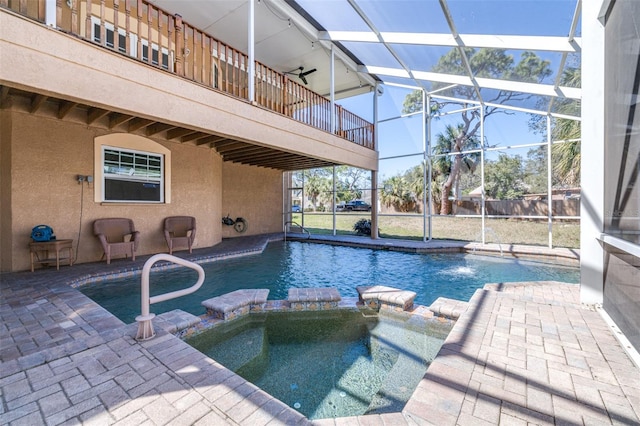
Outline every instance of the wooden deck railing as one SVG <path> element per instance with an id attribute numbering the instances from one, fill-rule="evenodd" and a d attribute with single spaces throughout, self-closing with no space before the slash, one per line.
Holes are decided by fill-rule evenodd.
<path id="1" fill-rule="evenodd" d="M 183 21 L 180 15 L 172 15 L 153 5 L 141 0 L 56 0 L 56 28 L 65 31 L 122 54 L 127 55 L 147 64 L 215 89 L 243 99 L 248 99 L 248 55 L 225 44 Z M 255 100 L 259 105 L 325 131 L 331 132 L 331 107 L 328 99 L 310 90 L 263 64 L 255 62 Z M 336 135 L 373 150 L 373 124 L 336 105 L 335 112 Z M 0 0 L 0 6 L 9 9 L 38 21 L 46 22 L 45 0 Z"/>

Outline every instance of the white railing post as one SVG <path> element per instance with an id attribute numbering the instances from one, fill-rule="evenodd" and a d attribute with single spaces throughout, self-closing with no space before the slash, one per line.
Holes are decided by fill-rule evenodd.
<path id="1" fill-rule="evenodd" d="M 138 323 L 137 340 L 147 340 L 152 338 L 156 335 L 151 322 L 156 315 L 150 312 L 150 304 L 161 302 L 186 295 L 194 292 L 198 290 L 204 282 L 205 274 L 203 269 L 200 265 L 172 255 L 161 253 L 153 256 L 146 261 L 142 269 L 141 286 L 141 314 L 135 318 Z M 192 286 L 187 288 L 156 296 L 150 297 L 150 290 L 149 281 L 150 271 L 153 265 L 162 260 L 166 260 L 198 271 L 198 281 Z"/>
<path id="2" fill-rule="evenodd" d="M 56 27 L 57 0 L 45 0 L 45 23 L 47 26 Z"/>

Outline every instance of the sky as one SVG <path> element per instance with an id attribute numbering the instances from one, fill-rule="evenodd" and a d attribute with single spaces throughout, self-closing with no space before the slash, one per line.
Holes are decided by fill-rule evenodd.
<path id="1" fill-rule="evenodd" d="M 564 37 L 568 35 L 576 6 L 576 0 L 448 0 L 447 4 L 457 29 L 460 34 L 532 35 Z M 380 32 L 401 32 L 446 33 L 450 30 L 437 0 L 356 0 L 358 5 Z M 419 163 L 421 159 L 423 123 L 420 116 L 383 122 L 378 124 L 380 158 L 414 153 L 421 154 L 415 157 L 381 161 L 380 177 L 395 175 Z M 542 142 L 542 135 L 534 134 L 529 128 L 530 113 L 510 112 L 506 114 L 495 114 L 485 120 L 485 142 L 491 145 L 503 147 Z M 354 11 L 346 0 L 298 0 L 327 30 L 370 31 L 369 27 Z M 410 68 L 428 72 L 450 48 L 433 46 L 403 45 L 392 45 L 395 51 Z M 342 43 L 367 65 L 399 67 L 397 61 L 382 45 L 370 43 Z M 379 99 L 379 120 L 400 116 L 402 112 L 402 103 L 409 89 L 384 85 L 384 93 Z M 373 93 L 339 100 L 339 104 L 373 123 Z M 547 84 L 553 84 L 559 70 L 562 54 L 555 52 L 537 51 L 537 56 L 549 61 L 553 74 L 542 81 Z M 454 125 L 461 121 L 458 114 L 432 121 L 432 139 L 448 124 Z M 523 103 L 514 105 L 529 108 L 536 108 L 536 99 L 531 99 Z M 530 148 L 520 148 L 508 153 L 525 157 Z M 517 64 L 523 50 L 510 50 L 507 54 L 512 54 Z M 487 158 L 497 158 L 498 152 L 487 154 Z M 573 58 L 569 65 L 580 64 Z M 411 80 L 402 80 L 407 84 L 411 84 Z M 580 24 L 576 35 L 580 36 Z"/>
<path id="2" fill-rule="evenodd" d="M 380 179 L 398 174 L 420 163 L 422 157 L 423 133 L 422 115 L 386 121 L 378 124 L 380 158 L 411 154 L 419 154 L 407 158 L 384 160 L 380 163 Z M 496 114 L 487 118 L 485 122 L 485 139 L 488 144 L 494 146 L 504 147 L 541 142 L 542 136 L 533 133 L 527 125 L 531 115 L 519 112 L 510 112 L 506 114 Z M 401 116 L 402 102 L 409 91 L 390 86 L 385 86 L 384 93 L 379 102 L 380 114 L 380 120 Z M 373 122 L 373 92 L 338 101 L 340 105 L 368 120 Z M 438 133 L 443 132 L 446 125 L 454 125 L 461 121 L 458 115 L 451 115 L 432 121 L 432 141 Z M 520 149 L 500 151 L 525 157 L 529 147 Z M 489 159 L 497 157 L 498 151 L 487 155 Z"/>

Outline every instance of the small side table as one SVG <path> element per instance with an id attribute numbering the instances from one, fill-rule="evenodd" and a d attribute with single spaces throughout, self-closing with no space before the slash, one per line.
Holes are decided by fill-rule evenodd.
<path id="1" fill-rule="evenodd" d="M 56 269 L 59 271 L 60 261 L 68 261 L 69 265 L 73 266 L 73 239 L 61 239 L 45 242 L 33 242 L 29 243 L 31 263 L 31 272 L 34 272 L 34 263 L 47 264 L 51 263 L 55 260 L 56 264 Z M 60 252 L 64 250 L 68 250 L 68 254 L 67 257 L 60 257 Z M 52 256 L 55 251 L 55 257 Z"/>

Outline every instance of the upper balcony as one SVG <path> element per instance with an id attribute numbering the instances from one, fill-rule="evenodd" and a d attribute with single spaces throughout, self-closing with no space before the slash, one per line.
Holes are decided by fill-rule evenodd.
<path id="1" fill-rule="evenodd" d="M 238 100 L 250 101 L 250 64 L 248 55 L 220 41 L 203 31 L 185 22 L 179 14 L 173 14 L 142 0 L 72 0 L 67 2 L 46 0 L 33 1 L 0 0 L 0 8 L 8 9 L 30 19 L 53 26 L 55 21 L 55 29 L 139 62 L 158 71 L 171 74 L 197 84 L 204 89 L 226 94 Z M 337 136 L 365 148 L 374 150 L 374 125 L 334 103 L 326 97 L 312 91 L 285 74 L 276 71 L 265 64 L 254 61 L 254 94 L 252 104 Z M 197 144 L 209 143 L 227 160 L 241 162 L 252 155 L 241 142 L 191 132 L 190 138 Z M 184 139 L 188 130 L 173 129 L 173 135 L 180 133 Z M 302 162 L 299 168 L 306 168 L 317 164 Z M 331 163 L 324 161 L 317 165 L 327 165 Z M 55 2 L 55 14 L 51 6 Z"/>

